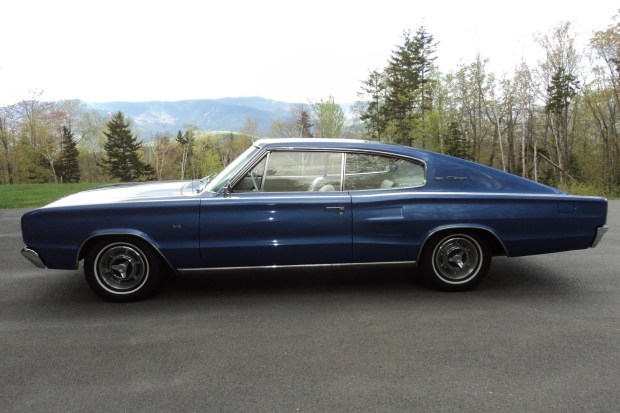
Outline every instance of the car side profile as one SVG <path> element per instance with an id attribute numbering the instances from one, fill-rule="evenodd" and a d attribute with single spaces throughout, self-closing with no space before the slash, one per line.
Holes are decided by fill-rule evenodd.
<path id="1" fill-rule="evenodd" d="M 83 259 L 85 279 L 96 294 L 111 301 L 129 301 L 151 296 L 167 273 L 194 273 L 231 269 L 397 265 L 417 267 L 433 286 L 445 290 L 464 290 L 474 287 L 486 275 L 494 255 L 521 256 L 584 249 L 597 246 L 606 231 L 607 200 L 599 197 L 580 197 L 476 163 L 424 150 L 369 141 L 338 139 L 264 139 L 256 142 L 212 180 L 112 185 L 77 193 L 25 214 L 22 218 L 23 255 L 40 268 L 75 269 Z"/>

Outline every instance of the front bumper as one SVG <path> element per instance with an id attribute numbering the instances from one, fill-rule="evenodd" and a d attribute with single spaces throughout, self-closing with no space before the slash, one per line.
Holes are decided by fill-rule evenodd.
<path id="1" fill-rule="evenodd" d="M 27 247 L 25 247 L 21 250 L 21 254 L 38 268 L 44 268 L 46 267 L 42 260 L 37 252 Z"/>
<path id="2" fill-rule="evenodd" d="M 591 248 L 595 248 L 599 243 L 605 234 L 609 229 L 608 225 L 604 225 L 597 228 L 596 234 L 591 246 Z"/>

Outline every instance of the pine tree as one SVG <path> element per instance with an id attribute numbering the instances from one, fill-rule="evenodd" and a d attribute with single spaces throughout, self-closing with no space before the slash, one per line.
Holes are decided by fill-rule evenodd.
<path id="1" fill-rule="evenodd" d="M 141 161 L 139 156 L 139 152 L 143 143 L 133 136 L 129 125 L 129 121 L 125 121 L 123 113 L 119 111 L 107 123 L 107 131 L 103 133 L 108 139 L 104 146 L 107 158 L 103 160 L 103 166 L 106 173 L 112 178 L 118 179 L 122 182 L 138 181 L 142 178 L 149 178 L 154 172 L 152 166 Z"/>
<path id="2" fill-rule="evenodd" d="M 434 57 L 430 57 L 435 50 L 433 36 L 427 33 L 424 27 L 420 27 L 413 37 L 409 31 L 403 33 L 404 44 L 398 47 L 392 54 L 385 70 L 387 93 L 383 110 L 390 122 L 391 134 L 396 143 L 411 145 L 415 137 L 414 132 L 417 124 L 431 108 L 431 102 L 430 91 L 428 86 L 431 81 L 431 73 L 434 66 Z"/>
<path id="3" fill-rule="evenodd" d="M 470 147 L 468 142 L 459 126 L 457 122 L 451 122 L 449 129 L 449 135 L 446 144 L 446 148 L 445 153 L 449 155 L 463 159 L 471 160 L 472 159 Z"/>
<path id="4" fill-rule="evenodd" d="M 368 99 L 364 102 L 358 102 L 360 108 L 359 113 L 360 120 L 363 122 L 368 135 L 374 140 L 381 141 L 387 126 L 387 121 L 385 118 L 385 112 L 382 107 L 385 101 L 386 88 L 384 80 L 384 74 L 375 70 L 370 73 L 368 80 L 362 82 L 362 90 L 358 95 L 364 99 Z"/>
<path id="5" fill-rule="evenodd" d="M 310 120 L 310 115 L 307 110 L 303 109 L 301 112 L 299 117 L 296 122 L 299 131 L 302 138 L 312 138 L 313 136 L 311 129 L 314 125 Z"/>
<path id="6" fill-rule="evenodd" d="M 61 153 L 57 164 L 56 171 L 61 183 L 76 183 L 80 181 L 80 173 L 78 157 L 79 156 L 79 152 L 71 130 L 64 125 L 62 129 Z"/>
<path id="7" fill-rule="evenodd" d="M 413 36 L 408 30 L 403 33 L 404 42 L 393 51 L 386 68 L 382 73 L 376 71 L 372 72 L 368 80 L 363 83 L 361 96 L 369 99 L 359 115 L 364 124 L 372 139 L 384 140 L 407 145 L 412 144 L 420 130 L 424 130 L 425 117 L 432 109 L 432 91 L 434 63 L 435 58 L 431 55 L 436 51 L 433 36 L 426 32 L 425 28 L 421 26 Z"/>

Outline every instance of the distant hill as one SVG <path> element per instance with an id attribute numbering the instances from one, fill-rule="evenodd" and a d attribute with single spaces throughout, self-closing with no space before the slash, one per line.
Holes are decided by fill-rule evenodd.
<path id="1" fill-rule="evenodd" d="M 200 130 L 207 131 L 239 131 L 244 125 L 248 117 L 258 124 L 259 134 L 264 137 L 269 134 L 272 122 L 276 120 L 285 121 L 289 119 L 292 103 L 271 100 L 258 97 L 240 97 L 232 98 L 173 101 L 126 102 L 84 103 L 91 109 L 106 115 L 120 110 L 128 117 L 134 121 L 135 132 L 143 139 L 149 139 L 159 132 L 169 132 L 175 135 L 178 130 L 185 130 L 188 124 L 197 125 Z"/>

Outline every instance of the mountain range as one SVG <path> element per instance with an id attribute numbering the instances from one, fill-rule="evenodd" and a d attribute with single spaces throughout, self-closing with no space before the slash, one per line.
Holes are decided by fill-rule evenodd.
<path id="1" fill-rule="evenodd" d="M 186 130 L 189 125 L 196 125 L 201 131 L 240 131 L 246 123 L 248 118 L 257 124 L 259 135 L 266 136 L 270 133 L 272 123 L 277 120 L 286 122 L 290 117 L 290 108 L 296 104 L 256 97 L 242 97 L 230 98 L 170 101 L 126 102 L 85 103 L 90 110 L 94 110 L 106 116 L 117 111 L 121 111 L 128 117 L 132 119 L 134 132 L 144 139 L 150 139 L 157 133 L 169 132 L 175 135 L 180 130 Z"/>

